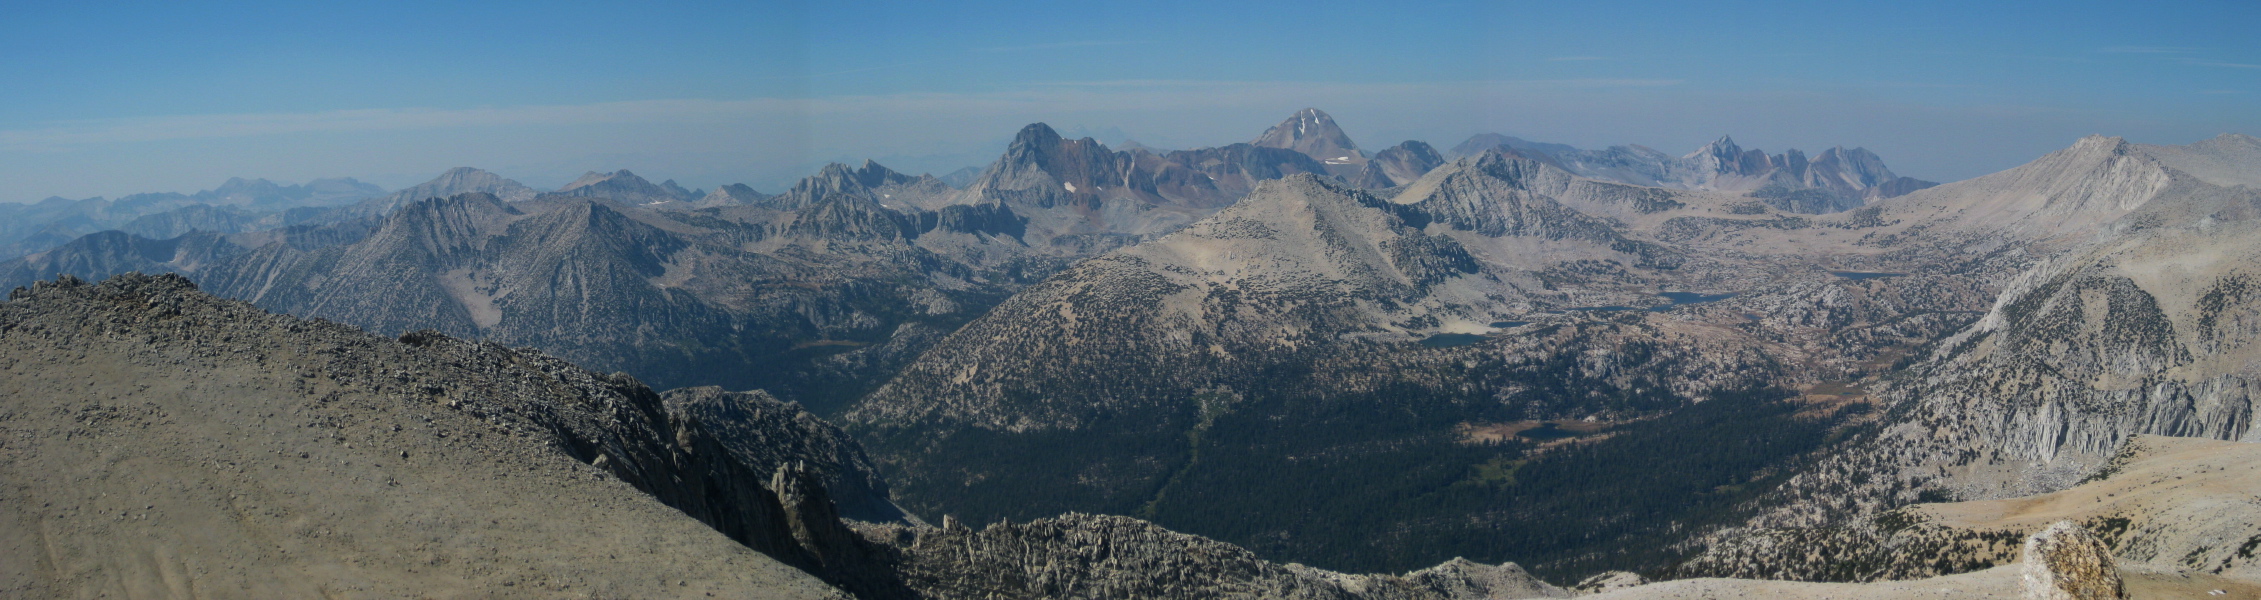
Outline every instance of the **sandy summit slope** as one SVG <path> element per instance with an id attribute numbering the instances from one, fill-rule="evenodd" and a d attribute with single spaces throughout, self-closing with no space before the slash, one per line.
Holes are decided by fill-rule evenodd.
<path id="1" fill-rule="evenodd" d="M 1983 571 L 1917 580 L 1850 584 L 1706 578 L 1660 582 L 1581 598 L 1588 600 L 1710 600 L 1715 599 L 1778 600 L 1834 599 L 1839 600 L 1944 600 L 2024 598 L 2020 579 L 2022 565 L 2007 565 Z M 2242 581 L 2201 574 L 2124 570 L 2129 599 L 2198 598 L 2228 600 L 2246 600 L 2261 598 L 2261 587 Z"/>
<path id="2" fill-rule="evenodd" d="M 841 598 L 822 582 L 737 542 L 626 482 L 697 478 L 659 469 L 667 440 L 638 440 L 632 433 L 658 430 L 637 398 L 593 393 L 622 382 L 533 355 L 450 340 L 418 347 L 331 324 L 278 316 L 195 292 L 182 278 L 124 275 L 100 284 L 43 284 L 0 305 L 0 598 L 606 597 Z M 478 354 L 482 361 L 433 358 L 441 351 Z"/>

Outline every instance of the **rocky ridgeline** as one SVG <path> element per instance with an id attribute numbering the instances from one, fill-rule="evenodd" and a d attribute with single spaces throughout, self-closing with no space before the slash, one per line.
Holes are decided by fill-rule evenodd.
<path id="1" fill-rule="evenodd" d="M 1351 179 L 1349 183 L 1363 188 L 1374 189 L 1390 188 L 1408 184 L 1447 162 L 1430 144 L 1414 140 L 1410 140 L 1376 153 L 1356 178 Z"/>
<path id="2" fill-rule="evenodd" d="M 1684 156 L 1676 157 L 1642 146 L 1616 146 L 1601 150 L 1583 150 L 1559 144 L 1536 143 L 1496 134 L 1480 134 L 1452 149 L 1455 156 L 1469 156 L 1493 149 L 1504 149 L 1549 161 L 1580 176 L 1644 186 L 1739 192 L 1785 211 L 1801 213 L 1829 213 L 1849 210 L 1870 202 L 1900 196 L 1939 184 L 1896 175 L 1885 166 L 1880 157 L 1865 149 L 1834 147 L 1810 158 L 1795 148 L 1776 155 L 1741 147 L 1726 136 Z"/>
<path id="3" fill-rule="evenodd" d="M 1976 571 L 2015 561 L 2025 534 L 2012 530 L 1950 527 L 1928 522 L 1921 513 L 1901 509 L 1862 521 L 1821 528 L 1787 528 L 1763 530 L 1735 539 L 1733 544 L 1715 548 L 1675 567 L 1673 574 L 1678 577 L 1716 577 L 1861 582 L 1918 579 Z M 2097 518 L 2094 525 L 2109 526 L 2111 521 Z"/>
<path id="4" fill-rule="evenodd" d="M 1048 598 L 1254 598 L 1356 600 L 1568 598 L 1572 594 L 1531 577 L 1515 564 L 1485 565 L 1458 559 L 1403 575 L 1346 575 L 1293 564 L 1283 565 L 1262 561 L 1245 549 L 1195 536 L 1176 533 L 1133 518 L 1081 514 L 1069 514 L 1023 523 L 1000 522 L 975 531 L 946 518 L 942 527 L 869 526 L 862 533 L 898 554 L 899 568 L 906 585 L 937 598 L 1043 599 Z"/>
<path id="5" fill-rule="evenodd" d="M 717 439 L 740 462 L 759 473 L 778 473 L 771 488 L 779 490 L 776 483 L 811 478 L 824 489 L 829 502 L 837 503 L 842 517 L 871 522 L 916 520 L 892 504 L 886 483 L 880 479 L 857 443 L 838 428 L 801 408 L 800 404 L 782 401 L 760 391 L 730 392 L 714 387 L 672 389 L 662 395 L 671 419 L 697 424 Z"/>

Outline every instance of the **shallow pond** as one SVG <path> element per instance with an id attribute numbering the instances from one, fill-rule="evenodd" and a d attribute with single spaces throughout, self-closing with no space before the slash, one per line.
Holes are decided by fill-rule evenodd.
<path id="1" fill-rule="evenodd" d="M 1544 423 L 1537 427 L 1521 431 L 1516 434 L 1518 437 L 1540 441 L 1575 437 L 1582 434 L 1578 432 L 1561 429 L 1555 423 Z"/>
<path id="2" fill-rule="evenodd" d="M 1876 272 L 1863 272 L 1833 271 L 1831 274 L 1839 277 L 1857 281 L 1862 280 L 1895 277 L 1908 275 L 1904 273 Z"/>
<path id="3" fill-rule="evenodd" d="M 1653 312 L 1663 312 L 1682 305 L 1713 302 L 1734 297 L 1735 293 L 1717 294 L 1706 294 L 1690 292 L 1662 292 L 1658 295 L 1665 298 L 1671 303 L 1666 305 L 1653 307 L 1647 309 Z"/>
<path id="4" fill-rule="evenodd" d="M 1439 348 L 1462 346 L 1472 344 L 1483 340 L 1484 336 L 1475 334 L 1453 333 L 1443 333 L 1429 336 L 1419 341 L 1420 345 Z"/>

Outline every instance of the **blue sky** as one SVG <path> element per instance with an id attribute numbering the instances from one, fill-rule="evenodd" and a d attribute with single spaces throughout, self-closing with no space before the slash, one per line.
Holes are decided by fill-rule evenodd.
<path id="1" fill-rule="evenodd" d="M 2228 131 L 2261 134 L 2261 3 L 1702 2 L 1212 2 L 442 3 L 0 3 L 0 143 L 0 202 L 207 188 L 232 175 L 290 180 L 352 175 L 397 188 L 461 164 L 491 169 L 538 186 L 555 186 L 584 171 L 624 168 L 701 187 L 740 181 L 771 191 L 826 161 L 874 157 L 903 169 L 940 171 L 987 162 L 1019 125 L 1043 120 L 1065 131 L 1121 132 L 1152 146 L 1185 147 L 1245 141 L 1302 106 L 1325 108 L 1369 151 L 1412 138 L 1447 147 L 1485 131 L 1590 147 L 1633 142 L 1680 154 L 1724 133 L 1760 149 L 1868 146 L 1906 175 L 1952 181 L 2016 165 L 2093 132 L 2151 143 L 2186 143 Z"/>

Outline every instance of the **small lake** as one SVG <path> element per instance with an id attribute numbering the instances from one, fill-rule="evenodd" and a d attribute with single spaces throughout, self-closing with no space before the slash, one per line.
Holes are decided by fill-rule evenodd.
<path id="1" fill-rule="evenodd" d="M 1654 312 L 1662 312 L 1681 305 L 1713 302 L 1733 297 L 1735 293 L 1717 294 L 1706 294 L 1690 292 L 1662 292 L 1657 295 L 1668 300 L 1669 304 L 1644 309 Z M 1574 307 L 1566 309 L 1570 311 L 1622 311 L 1645 310 L 1641 308 L 1618 305 L 1608 305 L 1604 306 Z"/>
<path id="2" fill-rule="evenodd" d="M 1429 336 L 1417 342 L 1423 346 L 1439 348 L 1463 346 L 1476 343 L 1483 340 L 1484 336 L 1475 334 L 1453 333 L 1443 333 Z"/>
<path id="3" fill-rule="evenodd" d="M 1734 297 L 1735 293 L 1717 294 L 1706 294 L 1690 292 L 1661 292 L 1659 296 L 1666 298 L 1671 304 L 1649 308 L 1653 312 L 1663 312 L 1680 305 L 1707 303 Z"/>
<path id="4" fill-rule="evenodd" d="M 1507 328 L 1518 327 L 1530 324 L 1530 321 L 1496 321 L 1489 324 L 1490 327 L 1497 328 Z"/>
<path id="5" fill-rule="evenodd" d="M 1907 273 L 1873 272 L 1860 272 L 1834 271 L 1830 274 L 1843 278 L 1856 281 L 1863 280 L 1905 276 Z"/>
<path id="6" fill-rule="evenodd" d="M 1527 429 L 1517 433 L 1517 437 L 1542 441 L 1576 437 L 1581 433 L 1562 429 L 1555 424 L 1550 422 L 1531 429 Z"/>
<path id="7" fill-rule="evenodd" d="M 1658 295 L 1669 300 L 1672 305 L 1692 304 L 1713 302 L 1734 297 L 1735 293 L 1717 294 L 1706 294 L 1690 292 L 1663 292 Z"/>

